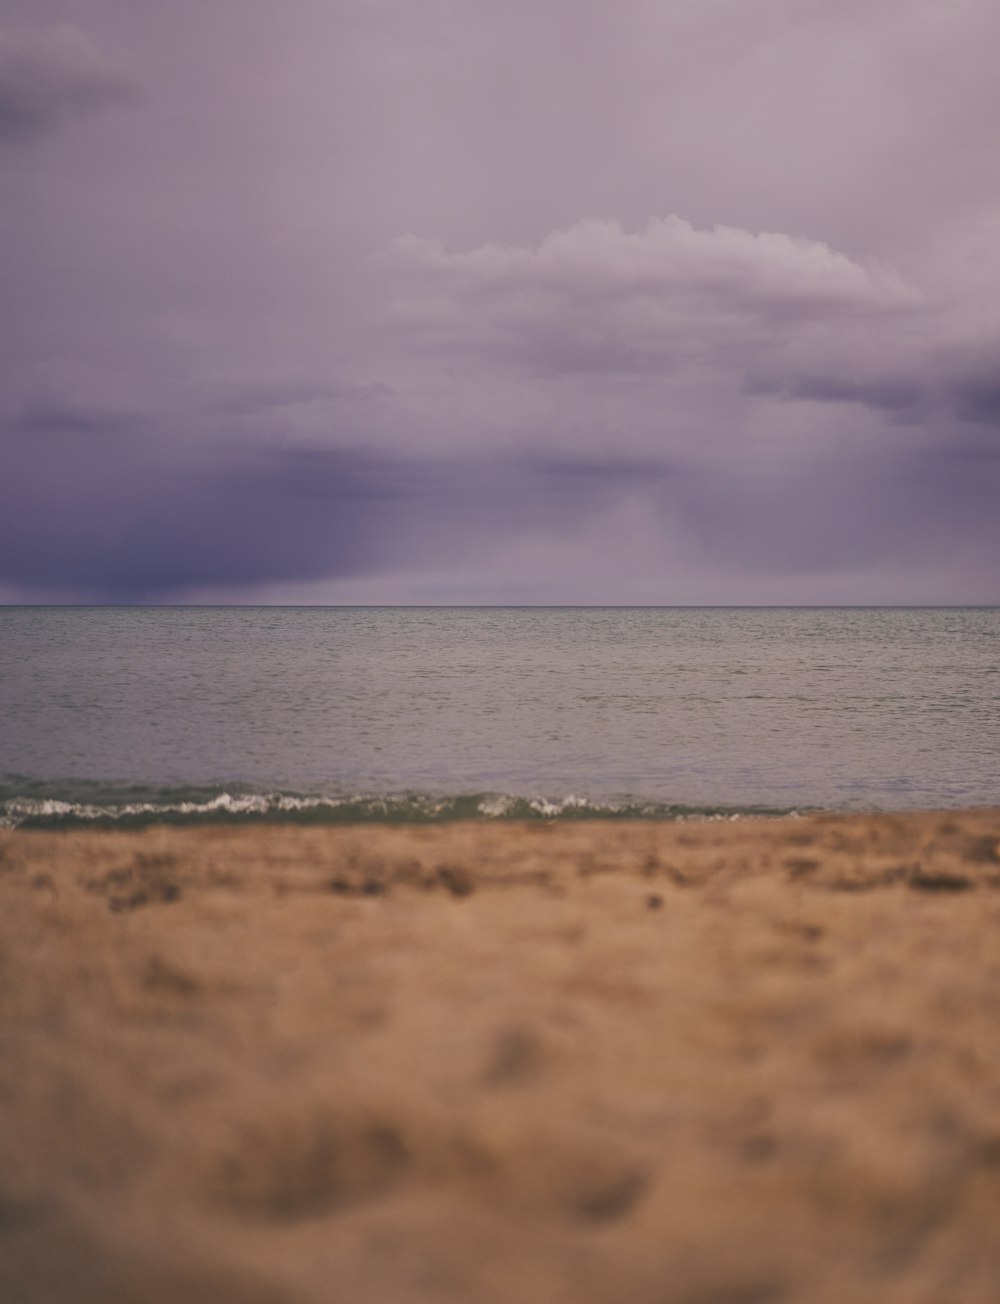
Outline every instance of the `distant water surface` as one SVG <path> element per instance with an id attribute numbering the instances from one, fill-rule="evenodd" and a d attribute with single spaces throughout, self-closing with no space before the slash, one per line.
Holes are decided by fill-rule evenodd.
<path id="1" fill-rule="evenodd" d="M 0 820 L 49 822 L 111 814 L 138 820 L 159 812 L 182 818 L 208 813 L 323 818 L 492 814 L 676 813 L 680 810 L 939 807 L 1000 804 L 1000 609 L 551 608 L 0 608 Z"/>

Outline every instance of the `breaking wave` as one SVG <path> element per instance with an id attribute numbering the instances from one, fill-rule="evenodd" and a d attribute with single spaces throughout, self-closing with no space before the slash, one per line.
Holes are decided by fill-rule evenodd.
<path id="1" fill-rule="evenodd" d="M 81 783 L 59 785 L 27 780 L 0 784 L 0 828 L 52 829 L 82 827 L 138 828 L 158 824 L 285 822 L 299 824 L 427 824 L 469 820 L 531 821 L 601 819 L 734 819 L 748 816 L 786 814 L 791 812 L 762 807 L 703 807 L 629 797 L 600 800 L 570 794 L 560 797 L 483 792 L 439 795 L 418 792 L 328 795 L 275 791 L 261 792 L 230 784 L 224 788 L 186 787 L 156 788 L 140 785 Z"/>

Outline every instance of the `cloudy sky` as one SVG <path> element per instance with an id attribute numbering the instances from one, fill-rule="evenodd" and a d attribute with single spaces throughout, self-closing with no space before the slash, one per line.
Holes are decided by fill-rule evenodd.
<path id="1" fill-rule="evenodd" d="M 239 0 L 4 0 L 0 16 L 0 601 L 756 603 L 1000 602 L 1000 4 L 989 0 Z"/>

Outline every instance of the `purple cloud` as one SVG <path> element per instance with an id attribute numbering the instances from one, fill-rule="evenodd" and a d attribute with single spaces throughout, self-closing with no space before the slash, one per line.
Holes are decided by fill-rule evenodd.
<path id="1" fill-rule="evenodd" d="M 772 346 L 762 333 L 783 336 L 819 325 L 826 329 L 853 329 L 858 321 L 883 323 L 924 310 L 923 296 L 890 269 L 856 262 L 820 241 L 722 226 L 700 231 L 679 216 L 653 220 L 639 233 L 625 232 L 616 222 L 587 220 L 550 235 L 535 248 L 486 244 L 465 253 L 447 253 L 438 242 L 406 235 L 392 242 L 384 261 L 402 284 L 392 308 L 405 328 L 441 347 L 489 349 L 551 370 L 670 371 L 677 365 L 757 353 Z"/>
<path id="2" fill-rule="evenodd" d="M 994 67 L 1000 9 L 990 0 L 943 6 L 928 0 L 801 0 L 584 6 L 563 0 L 456 6 L 448 0 L 300 0 L 293 15 L 270 0 L 181 0 L 162 6 L 87 0 L 85 33 L 66 27 L 67 0 L 9 0 L 0 46 L 0 127 L 5 200 L 0 205 L 0 581 L 5 595 L 120 600 L 304 595 L 353 600 L 655 601 L 998 600 L 996 502 L 1000 403 L 1000 191 L 993 162 L 1000 95 Z M 109 115 L 103 130 L 62 129 L 137 96 L 144 111 Z"/>
<path id="3" fill-rule="evenodd" d="M 110 107 L 135 103 L 138 93 L 135 84 L 105 61 L 87 36 L 76 27 L 65 25 L 41 30 L 0 28 L 0 141 L 30 139 L 55 130 L 65 122 Z"/>
<path id="4" fill-rule="evenodd" d="M 888 457 L 876 452 L 864 461 L 836 456 L 769 473 L 669 457 L 492 455 L 462 458 L 275 445 L 187 449 L 171 460 L 161 445 L 67 421 L 61 412 L 53 426 L 9 431 L 2 441 L 7 477 L 0 486 L 0 584 L 42 595 L 74 592 L 84 600 L 161 601 L 224 590 L 234 599 L 264 585 L 376 580 L 382 574 L 413 577 L 481 566 L 485 575 L 503 553 L 511 566 L 489 580 L 491 598 L 553 600 L 552 585 L 564 584 L 573 594 L 595 564 L 590 552 L 603 532 L 601 584 L 613 588 L 613 558 L 620 557 L 622 593 L 639 584 L 644 595 L 676 593 L 678 559 L 689 572 L 752 584 L 766 576 L 792 583 L 888 565 L 903 573 L 967 551 L 969 531 L 979 542 L 965 564 L 982 584 L 983 565 L 1000 541 L 994 504 L 1000 491 L 1000 457 L 955 459 L 932 450 Z M 642 553 L 622 552 L 621 523 L 641 522 Z M 559 553 L 557 577 L 540 590 L 536 559 L 550 558 Z M 710 578 L 701 579 L 706 600 L 714 596 Z"/>

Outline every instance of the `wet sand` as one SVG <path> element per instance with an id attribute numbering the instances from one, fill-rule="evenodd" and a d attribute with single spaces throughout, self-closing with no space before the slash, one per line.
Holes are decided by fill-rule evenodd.
<path id="1" fill-rule="evenodd" d="M 574 1304 L 882 1304 L 994 1304 L 1000 1296 L 1000 811 L 673 824 L 480 824 L 417 828 L 210 827 L 123 833 L 0 833 L 0 1299 L 11 1304 L 279 1304 L 511 1304 L 537 1300 Z"/>

